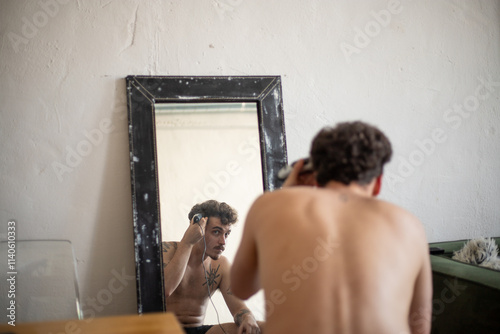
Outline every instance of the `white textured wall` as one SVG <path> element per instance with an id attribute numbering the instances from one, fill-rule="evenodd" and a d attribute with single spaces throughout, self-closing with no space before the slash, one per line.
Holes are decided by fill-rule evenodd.
<path id="1" fill-rule="evenodd" d="M 88 315 L 100 316 L 135 312 L 135 283 L 127 278 L 134 273 L 133 247 L 124 76 L 132 74 L 180 75 L 282 75 L 289 158 L 294 159 L 307 154 L 310 138 L 324 125 L 346 120 L 360 119 L 380 126 L 391 137 L 396 154 L 388 169 L 383 197 L 410 210 L 423 221 L 430 242 L 500 234 L 499 183 L 500 157 L 500 2 L 493 0 L 467 1 L 310 1 L 292 0 L 268 1 L 232 0 L 194 1 L 142 1 L 0 0 L 0 143 L 0 223 L 16 218 L 19 239 L 54 238 L 72 240 L 78 261 L 81 293 Z"/>

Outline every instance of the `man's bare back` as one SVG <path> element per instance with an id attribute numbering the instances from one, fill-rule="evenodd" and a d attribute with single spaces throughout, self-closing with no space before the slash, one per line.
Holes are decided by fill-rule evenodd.
<path id="1" fill-rule="evenodd" d="M 424 333 L 428 332 L 431 291 L 430 268 L 424 231 L 417 219 L 405 211 L 391 204 L 358 194 L 346 187 L 332 188 L 293 187 L 263 195 L 254 204 L 247 218 L 244 236 L 233 269 L 233 280 L 242 282 L 241 286 L 265 287 L 267 319 L 266 330 L 270 333 L 410 333 L 410 325 Z M 243 298 L 255 292 L 238 290 L 237 295 Z M 247 263 L 259 263 L 254 273 Z M 256 281 L 256 275 L 260 277 L 260 282 Z"/>

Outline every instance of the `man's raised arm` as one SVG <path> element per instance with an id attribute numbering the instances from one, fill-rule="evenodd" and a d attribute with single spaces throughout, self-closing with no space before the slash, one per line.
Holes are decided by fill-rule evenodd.
<path id="1" fill-rule="evenodd" d="M 242 238 L 231 269 L 231 290 L 236 296 L 242 299 L 247 299 L 261 289 L 258 274 L 258 264 L 257 253 L 254 236 L 253 225 L 255 224 L 252 212 L 258 209 L 259 198 L 252 206 L 247 216 Z"/>
<path id="2" fill-rule="evenodd" d="M 167 243 L 163 244 L 164 281 L 165 289 L 165 297 L 168 298 L 176 289 L 182 280 L 194 245 L 203 237 L 202 230 L 204 231 L 207 222 L 207 218 L 202 218 L 198 224 L 191 223 L 180 242 L 174 243 Z"/>

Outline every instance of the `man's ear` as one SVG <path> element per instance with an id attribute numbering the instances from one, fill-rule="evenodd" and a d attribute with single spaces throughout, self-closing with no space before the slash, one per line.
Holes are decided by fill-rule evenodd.
<path id="1" fill-rule="evenodd" d="M 375 196 L 379 195 L 379 194 L 381 190 L 382 183 L 382 179 L 383 175 L 382 174 L 376 178 L 375 183 L 373 190 L 373 191 L 372 195 Z"/>

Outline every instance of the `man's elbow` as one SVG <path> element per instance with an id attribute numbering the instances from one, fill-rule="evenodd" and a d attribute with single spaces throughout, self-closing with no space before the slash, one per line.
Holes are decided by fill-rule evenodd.
<path id="1" fill-rule="evenodd" d="M 249 298 L 250 296 L 247 288 L 243 278 L 242 276 L 238 274 L 238 272 L 233 269 L 232 267 L 230 281 L 231 279 L 231 291 L 233 295 L 239 298 L 244 300 Z"/>
<path id="2" fill-rule="evenodd" d="M 252 294 L 248 288 L 241 284 L 232 284 L 231 289 L 231 293 L 232 291 L 233 295 L 240 299 L 245 300 L 252 296 Z"/>
<path id="3" fill-rule="evenodd" d="M 230 276 L 231 282 L 231 293 L 235 296 L 241 299 L 245 299 L 241 297 L 244 291 L 241 281 L 238 277 L 234 272 L 231 272 L 231 278 Z"/>
<path id="4" fill-rule="evenodd" d="M 251 281 L 237 276 L 239 275 L 232 275 L 231 280 L 231 291 L 234 295 L 240 299 L 245 300 L 249 298 L 256 293 L 259 289 L 258 284 L 255 280 Z"/>
<path id="5" fill-rule="evenodd" d="M 240 299 L 248 299 L 248 293 L 245 288 L 244 284 L 240 284 L 243 282 L 239 281 L 235 281 L 231 280 L 231 292 L 232 294 Z"/>

